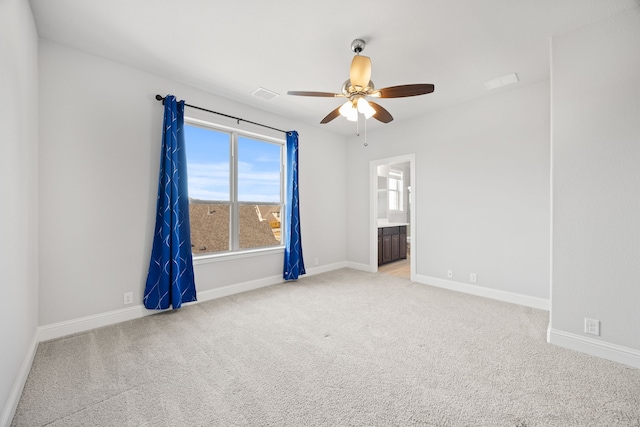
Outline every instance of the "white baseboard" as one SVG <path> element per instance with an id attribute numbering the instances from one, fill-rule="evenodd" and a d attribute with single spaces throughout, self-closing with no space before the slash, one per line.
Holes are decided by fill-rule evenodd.
<path id="1" fill-rule="evenodd" d="M 120 309 L 47 325 L 39 327 L 38 334 L 38 341 L 45 341 L 93 329 L 123 322 L 155 314 L 164 310 L 148 310 L 142 305 L 137 305 Z M 266 278 L 244 282 L 232 285 L 197 292 L 198 301 L 184 304 L 185 306 L 252 290 L 283 282 L 282 276 L 273 276 Z"/>
<path id="2" fill-rule="evenodd" d="M 38 328 L 37 341 L 45 341 L 114 324 L 139 318 L 157 313 L 157 310 L 147 310 L 143 305 L 137 305 L 103 313 L 42 326 Z M 415 280 L 416 282 L 443 288 L 545 310 L 549 311 L 549 300 L 513 293 L 421 275 L 416 275 Z M 272 276 L 264 278 L 198 292 L 198 301 L 202 302 L 284 282 L 281 276 Z M 318 274 L 346 267 L 364 271 L 370 271 L 370 265 L 351 262 L 340 262 L 307 269 L 307 276 Z"/>
<path id="3" fill-rule="evenodd" d="M 347 267 L 347 262 L 343 261 L 343 262 L 334 263 L 310 268 L 306 268 L 306 276 L 310 276 L 327 272 Z M 300 276 L 303 277 L 305 276 Z"/>
<path id="4" fill-rule="evenodd" d="M 549 328 L 548 339 L 549 343 L 593 356 L 602 358 L 627 365 L 636 368 L 640 368 L 640 350 L 638 350 L 613 344 L 597 339 Z"/>
<path id="5" fill-rule="evenodd" d="M 456 291 L 493 299 L 525 306 L 547 311 L 550 311 L 550 303 L 548 299 L 541 298 L 479 286 L 442 279 L 423 275 L 415 275 L 415 281 L 419 283 Z"/>
<path id="6" fill-rule="evenodd" d="M 44 325 L 38 328 L 38 340 L 42 342 L 85 331 L 109 325 L 139 318 L 156 313 L 146 310 L 142 304 L 130 307 L 97 314 L 46 325 Z"/>
<path id="7" fill-rule="evenodd" d="M 188 304 L 195 304 L 236 294 L 243 292 L 249 291 L 276 284 L 282 283 L 285 280 L 280 276 L 271 276 L 269 277 L 243 282 L 203 291 L 198 291 L 198 301 L 190 303 Z"/>
<path id="8" fill-rule="evenodd" d="M 0 427 L 9 427 L 12 421 L 19 402 L 31 368 L 38 346 L 38 335 L 36 331 L 19 371 L 9 395 L 9 397 L 0 415 Z"/>
<path id="9" fill-rule="evenodd" d="M 38 328 L 37 341 L 44 341 L 50 340 L 73 334 L 87 331 L 93 329 L 131 320 L 158 313 L 160 310 L 148 310 L 142 305 L 137 305 L 120 309 L 42 326 Z M 194 304 L 260 288 L 284 282 L 282 276 L 272 276 L 197 292 L 198 301 L 184 305 Z M 307 276 L 318 274 L 347 267 L 346 261 L 307 269 Z"/>
<path id="10" fill-rule="evenodd" d="M 272 276 L 222 287 L 198 292 L 198 302 L 203 302 L 252 290 L 285 282 L 282 276 Z M 300 279 L 310 276 L 346 267 L 346 261 L 337 263 L 314 267 L 310 268 L 306 268 L 306 274 L 301 276 Z"/>
<path id="11" fill-rule="evenodd" d="M 348 261 L 347 263 L 346 261 L 346 267 L 351 268 L 357 270 L 368 272 L 372 272 L 373 271 L 370 265 L 369 264 L 365 264 Z"/>

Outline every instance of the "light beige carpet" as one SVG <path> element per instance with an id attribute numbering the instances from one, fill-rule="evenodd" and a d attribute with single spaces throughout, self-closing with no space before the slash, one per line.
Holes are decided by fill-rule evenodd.
<path id="1" fill-rule="evenodd" d="M 412 283 L 405 279 L 344 269 L 196 305 L 40 344 L 12 426 L 519 426 L 640 426 L 640 370 L 546 344 L 547 312 Z"/>

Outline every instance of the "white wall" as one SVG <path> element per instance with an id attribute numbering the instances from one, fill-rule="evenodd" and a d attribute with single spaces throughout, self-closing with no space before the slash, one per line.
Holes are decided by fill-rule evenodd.
<path id="1" fill-rule="evenodd" d="M 350 138 L 348 146 L 348 261 L 369 265 L 369 164 L 371 160 L 416 153 L 416 181 L 413 185 L 416 213 L 411 220 L 417 247 L 412 243 L 412 256 L 416 257 L 418 274 L 427 279 L 446 279 L 447 268 L 454 271 L 453 282 L 469 284 L 469 273 L 477 273 L 477 286 L 544 299 L 549 299 L 549 258 L 550 236 L 549 201 L 549 153 L 550 103 L 549 82 L 500 93 L 483 100 L 462 105 L 409 121 L 395 122 L 368 135 L 368 147 L 363 146 L 364 136 Z"/>
<path id="2" fill-rule="evenodd" d="M 29 4 L 23 0 L 2 0 L 0 4 L 0 91 L 2 97 L 0 104 L 0 142 L 1 146 L 0 165 L 0 270 L 2 274 L 0 284 L 3 302 L 0 312 L 0 341 L 1 345 L 0 368 L 0 426 L 9 424 L 29 367 L 22 367 L 24 362 L 29 362 L 35 349 L 37 320 L 38 246 L 37 217 L 38 213 L 37 160 L 38 143 L 37 124 L 38 120 L 37 57 L 37 35 Z"/>
<path id="3" fill-rule="evenodd" d="M 313 261 L 318 257 L 320 267 L 346 261 L 345 215 L 340 207 L 346 198 L 346 138 L 233 102 L 190 87 L 41 39 L 40 44 L 40 173 L 41 239 L 40 326 L 123 309 L 123 292 L 134 291 L 134 304 L 141 304 L 148 267 L 155 208 L 163 107 L 153 96 L 173 94 L 189 103 L 279 128 L 298 130 L 300 135 L 300 188 L 303 249 L 308 269 L 314 267 Z M 239 283 L 282 275 L 282 254 L 195 265 L 196 284 L 199 292 Z M 186 113 L 234 127 L 236 121 L 205 113 L 198 115 L 188 107 Z M 264 133 L 264 128 L 241 124 L 245 129 Z M 331 164 L 331 174 L 325 173 Z"/>
<path id="4" fill-rule="evenodd" d="M 640 85 L 640 7 L 554 38 L 552 42 L 553 226 L 552 317 L 551 342 L 572 346 L 581 342 L 587 346 L 586 351 L 597 352 L 598 343 L 635 349 L 635 365 L 640 367 Z M 601 320 L 601 337 L 584 334 L 584 317 Z M 590 343 L 583 339 L 594 339 Z"/>

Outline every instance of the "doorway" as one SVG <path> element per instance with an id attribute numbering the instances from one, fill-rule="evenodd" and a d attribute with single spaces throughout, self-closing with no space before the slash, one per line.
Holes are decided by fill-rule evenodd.
<path id="1" fill-rule="evenodd" d="M 415 154 L 393 157 L 370 161 L 370 271 L 398 275 L 414 280 L 416 273 L 416 253 L 417 243 L 416 239 L 417 219 L 415 213 L 415 202 L 413 198 L 416 193 L 415 168 Z M 401 241 L 400 259 L 392 258 L 389 263 L 379 264 L 379 255 L 382 248 L 382 241 L 378 239 L 383 232 L 385 236 L 398 233 L 399 237 L 391 236 L 395 240 Z M 406 259 L 402 256 L 404 252 L 403 244 L 406 244 Z"/>

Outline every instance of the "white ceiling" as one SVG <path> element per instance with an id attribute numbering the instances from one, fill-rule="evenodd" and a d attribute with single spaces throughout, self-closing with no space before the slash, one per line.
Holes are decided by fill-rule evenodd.
<path id="1" fill-rule="evenodd" d="M 287 90 L 339 92 L 342 84 L 348 77 L 352 53 L 350 46 L 352 39 L 363 38 L 367 43 L 364 53 L 372 59 L 372 78 L 377 88 L 414 83 L 434 83 L 436 88 L 433 94 L 401 99 L 382 99 L 377 102 L 391 112 L 396 120 L 384 125 L 371 118 L 367 123 L 369 130 L 378 126 L 393 126 L 404 119 L 550 79 L 549 38 L 638 5 L 640 0 L 399 0 L 395 1 L 329 0 L 318 2 L 299 0 L 123 0 L 96 1 L 77 0 L 30 0 L 40 37 L 48 39 L 161 76 L 192 85 L 225 97 L 345 135 L 354 132 L 354 124 L 340 117 L 325 125 L 318 124 L 322 118 L 341 103 L 340 99 L 287 96 Z M 514 72 L 518 74 L 520 83 L 488 92 L 482 82 Z M 250 94 L 260 86 L 282 95 L 267 102 Z M 216 109 L 215 104 L 201 107 Z"/>

